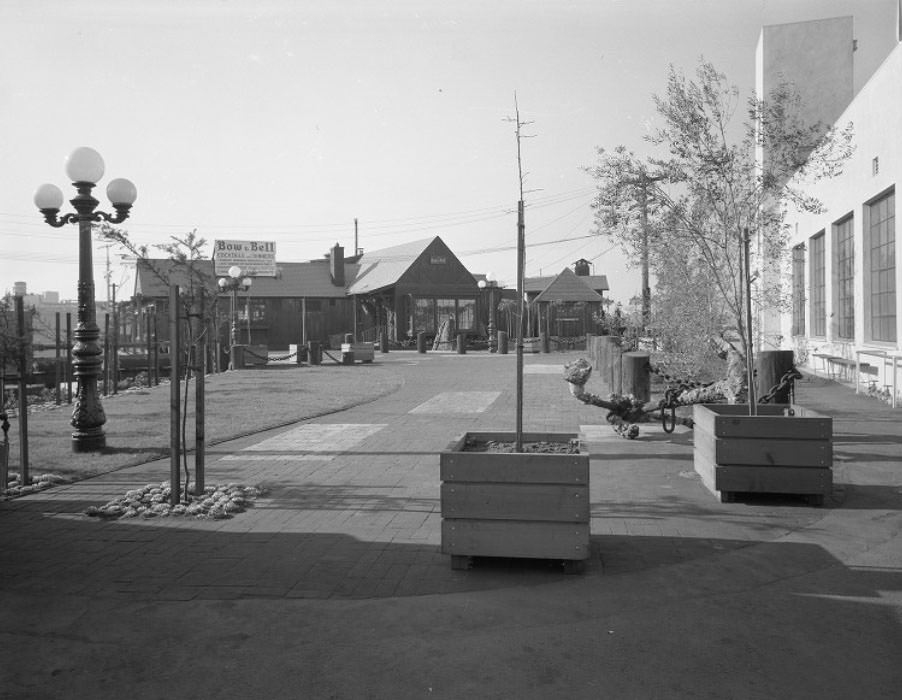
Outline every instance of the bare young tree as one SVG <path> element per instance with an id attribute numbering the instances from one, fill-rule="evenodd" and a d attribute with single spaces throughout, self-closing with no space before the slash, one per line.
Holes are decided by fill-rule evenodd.
<path id="1" fill-rule="evenodd" d="M 187 496 L 190 479 L 190 473 L 187 455 L 187 420 L 190 380 L 199 370 L 202 359 L 199 353 L 199 346 L 206 336 L 216 315 L 218 298 L 216 292 L 215 278 L 199 262 L 206 259 L 201 251 L 207 242 L 193 230 L 182 236 L 171 236 L 168 243 L 152 246 L 166 254 L 169 265 L 161 266 L 148 256 L 148 246 L 138 246 L 131 241 L 127 232 L 102 222 L 94 228 L 98 236 L 120 246 L 136 257 L 138 264 L 146 265 L 152 274 L 168 288 L 172 283 L 180 286 L 180 317 L 185 321 L 181 324 L 186 341 L 182 345 L 185 353 L 180 366 L 184 367 L 184 398 L 180 417 L 181 432 L 180 437 L 185 483 L 181 492 Z"/>

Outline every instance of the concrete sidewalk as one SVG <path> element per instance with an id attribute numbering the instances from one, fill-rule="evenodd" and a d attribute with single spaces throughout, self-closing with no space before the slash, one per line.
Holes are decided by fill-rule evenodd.
<path id="1" fill-rule="evenodd" d="M 99 522 L 80 513 L 132 488 L 168 478 L 169 461 L 150 463 L 0 504 L 0 631 L 6 653 L 0 676 L 0 698 L 141 697 L 478 698 L 897 697 L 902 691 L 898 653 L 902 646 L 902 413 L 827 380 L 809 378 L 798 386 L 797 402 L 834 416 L 836 493 L 822 509 L 791 498 L 763 498 L 721 505 L 692 472 L 691 430 L 644 426 L 638 441 L 618 439 L 604 424 L 604 412 L 572 399 L 560 370 L 579 353 L 526 356 L 524 428 L 585 433 L 591 453 L 592 557 L 583 576 L 565 576 L 550 562 L 481 559 L 471 571 L 454 571 L 440 550 L 438 455 L 458 433 L 473 429 L 514 429 L 514 356 L 397 353 L 376 357 L 404 377 L 402 389 L 365 406 L 217 446 L 208 453 L 207 481 L 264 485 L 266 492 L 253 508 L 230 520 L 140 519 Z"/>

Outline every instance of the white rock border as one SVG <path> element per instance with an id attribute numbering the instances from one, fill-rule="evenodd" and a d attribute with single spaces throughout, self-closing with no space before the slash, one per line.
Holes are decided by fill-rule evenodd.
<path id="1" fill-rule="evenodd" d="M 172 517 L 179 516 L 200 519 L 225 519 L 245 511 L 262 492 L 261 488 L 233 483 L 205 487 L 203 496 L 187 495 L 187 501 L 173 506 L 168 502 L 171 494 L 170 481 L 165 481 L 158 484 L 148 484 L 142 488 L 129 490 L 124 495 L 109 501 L 101 506 L 90 506 L 84 511 L 85 515 L 102 519 Z"/>
<path id="2" fill-rule="evenodd" d="M 31 484 L 23 484 L 19 473 L 11 472 L 8 476 L 5 492 L 3 494 L 4 499 L 11 499 L 23 496 L 50 488 L 58 484 L 68 483 L 68 479 L 57 474 L 47 473 L 31 478 Z"/>

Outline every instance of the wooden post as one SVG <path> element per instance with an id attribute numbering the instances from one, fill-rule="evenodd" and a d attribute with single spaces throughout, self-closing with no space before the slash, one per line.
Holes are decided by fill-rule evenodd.
<path id="1" fill-rule="evenodd" d="M 755 380 L 756 394 L 759 398 L 769 393 L 772 388 L 778 385 L 784 374 L 794 366 L 794 352 L 790 350 L 769 350 L 757 352 L 755 359 L 756 375 Z M 770 403 L 781 404 L 789 404 L 791 400 L 789 387 L 777 392 Z"/>
<path id="2" fill-rule="evenodd" d="M 152 341 L 151 346 L 153 361 L 153 371 L 154 385 L 158 386 L 160 382 L 159 361 L 158 327 L 157 325 L 158 319 L 156 306 L 154 306 L 152 316 Z"/>
<path id="3" fill-rule="evenodd" d="M 103 354 L 103 368 L 102 391 L 104 396 L 108 395 L 109 391 L 110 356 L 110 317 L 109 313 L 104 313 L 104 331 Z"/>
<path id="4" fill-rule="evenodd" d="M 112 357 L 111 373 L 112 379 L 112 390 L 114 395 L 118 393 L 119 367 L 119 348 L 120 318 L 116 301 L 116 285 L 112 284 L 113 296 L 113 314 L 112 323 L 113 329 L 111 353 Z"/>
<path id="5" fill-rule="evenodd" d="M 20 295 L 15 295 L 15 307 L 17 323 L 17 338 L 19 342 L 18 355 L 18 416 L 20 447 L 20 472 L 22 485 L 27 485 L 31 483 L 29 472 L 28 436 L 27 422 L 28 418 L 27 401 L 27 348 L 24 309 L 24 297 Z"/>
<path id="6" fill-rule="evenodd" d="M 61 390 L 63 373 L 62 368 L 61 343 L 61 316 L 60 312 L 55 312 L 55 386 L 56 390 L 55 395 L 55 403 L 57 406 L 61 405 Z"/>
<path id="7" fill-rule="evenodd" d="M 199 496 L 203 495 L 205 484 L 205 397 L 206 351 L 206 343 L 202 342 L 200 352 L 195 355 L 195 362 L 199 364 L 196 368 L 195 421 L 195 495 Z"/>
<path id="8" fill-rule="evenodd" d="M 67 395 L 67 404 L 71 406 L 72 402 L 72 334 L 71 312 L 66 312 L 66 346 L 67 350 L 66 371 Z"/>
<path id="9" fill-rule="evenodd" d="M 523 374 L 524 370 L 523 353 L 523 347 L 525 316 L 526 309 L 524 295 L 525 238 L 524 203 L 521 197 L 518 203 L 517 261 L 517 291 L 519 303 L 520 315 L 518 329 L 516 351 L 516 401 L 515 452 L 522 452 L 523 414 L 524 399 L 523 394 Z"/>
<path id="10" fill-rule="evenodd" d="M 151 349 L 151 321 L 150 314 L 145 311 L 144 313 L 145 333 L 145 341 L 147 369 L 147 384 L 149 388 L 152 383 Z"/>
<path id="11" fill-rule="evenodd" d="M 170 503 L 173 507 L 178 504 L 180 499 L 180 475 L 179 471 L 180 455 L 180 405 L 179 356 L 179 285 L 171 285 L 169 292 L 170 379 Z"/>
<path id="12" fill-rule="evenodd" d="M 598 356 L 599 366 L 595 368 L 611 393 L 621 393 L 622 384 L 621 375 L 621 348 L 622 338 L 618 336 L 599 336 L 597 340 L 598 344 Z"/>
<path id="13" fill-rule="evenodd" d="M 622 395 L 631 394 L 644 404 L 650 400 L 650 375 L 648 371 L 649 354 L 642 352 L 628 352 L 622 354 Z"/>

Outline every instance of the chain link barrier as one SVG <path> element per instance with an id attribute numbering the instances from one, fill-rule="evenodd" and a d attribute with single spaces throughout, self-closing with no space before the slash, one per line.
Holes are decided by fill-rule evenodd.
<path id="1" fill-rule="evenodd" d="M 702 383 L 692 380 L 680 380 L 649 364 L 647 366 L 648 371 L 657 374 L 670 384 L 664 391 L 664 396 L 659 403 L 658 409 L 661 413 L 662 429 L 669 434 L 675 430 L 676 422 L 676 410 L 678 406 L 694 403 L 685 401 L 684 395 L 690 391 L 707 388 L 717 382 Z M 788 389 L 791 397 L 790 403 L 794 403 L 794 382 L 803 376 L 796 367 L 792 366 L 768 392 L 759 398 L 758 403 L 763 404 L 770 403 L 780 393 Z"/>
<path id="2" fill-rule="evenodd" d="M 246 355 L 249 355 L 258 359 L 275 362 L 283 361 L 291 359 L 297 356 L 298 350 L 285 356 L 270 356 L 272 355 L 262 356 L 254 352 L 247 347 L 246 346 L 244 351 Z"/>

